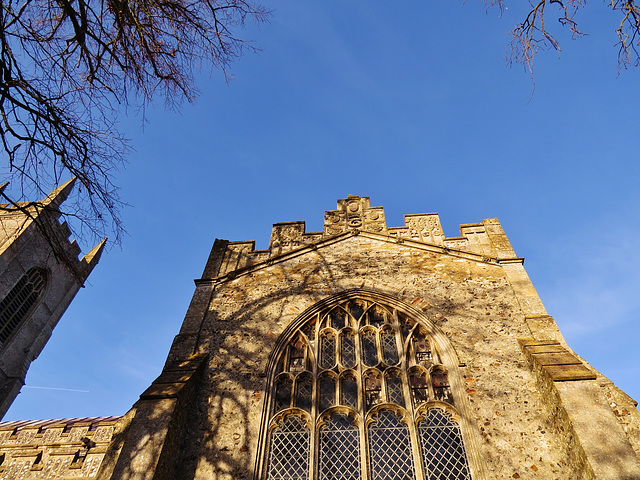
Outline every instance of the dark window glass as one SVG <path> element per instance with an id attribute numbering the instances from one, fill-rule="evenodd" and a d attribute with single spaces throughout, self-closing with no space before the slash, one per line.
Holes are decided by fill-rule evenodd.
<path id="1" fill-rule="evenodd" d="M 296 395 L 296 406 L 309 412 L 310 412 L 311 408 L 312 396 L 312 380 L 309 374 L 304 374 L 297 379 Z"/>
<path id="2" fill-rule="evenodd" d="M 345 331 L 341 333 L 340 340 L 340 350 L 341 362 L 344 367 L 349 368 L 354 368 L 356 364 L 355 337 L 353 333 L 349 331 Z"/>
<path id="3" fill-rule="evenodd" d="M 364 312 L 364 304 L 361 302 L 355 301 L 351 301 L 353 302 L 350 302 L 348 307 L 351 314 L 357 322 L 360 318 Z"/>
<path id="4" fill-rule="evenodd" d="M 334 414 L 320 430 L 320 466 L 319 471 L 321 480 L 361 480 L 360 456 L 360 435 L 358 429 L 346 415 Z"/>
<path id="5" fill-rule="evenodd" d="M 47 279 L 46 273 L 43 269 L 37 268 L 32 268 L 23 276 L 0 303 L 0 343 L 6 342 L 14 331 L 26 320 L 27 316 L 35 305 L 46 287 Z"/>
<path id="6" fill-rule="evenodd" d="M 373 366 L 377 365 L 378 361 L 376 341 L 376 336 L 374 332 L 371 331 L 367 331 L 363 333 L 362 332 L 361 337 L 362 348 L 364 359 L 364 363 L 368 366 Z"/>
<path id="7" fill-rule="evenodd" d="M 426 377 L 426 373 L 414 372 L 410 374 L 409 379 L 415 405 L 428 401 L 428 385 Z"/>
<path id="8" fill-rule="evenodd" d="M 341 378 L 341 389 L 340 402 L 342 405 L 349 406 L 353 408 L 357 408 L 358 389 L 356 380 L 354 376 L 350 374 L 347 374 Z"/>
<path id="9" fill-rule="evenodd" d="M 288 376 L 283 376 L 278 379 L 276 384 L 275 397 L 275 412 L 290 407 L 291 403 L 292 381 Z"/>
<path id="10" fill-rule="evenodd" d="M 328 369 L 332 368 L 335 364 L 336 358 L 336 340 L 334 334 L 329 334 L 322 337 L 321 340 L 320 367 L 324 369 Z"/>
<path id="11" fill-rule="evenodd" d="M 405 407 L 404 394 L 402 382 L 400 378 L 397 373 L 393 372 L 387 376 L 386 382 L 388 401 Z"/>
<path id="12" fill-rule="evenodd" d="M 368 314 L 369 320 L 369 324 L 373 325 L 378 327 L 385 323 L 385 317 L 386 319 L 385 311 L 378 306 L 374 306 L 369 310 Z"/>
<path id="13" fill-rule="evenodd" d="M 336 404 L 335 396 L 336 394 L 336 382 L 334 378 L 330 375 L 325 374 L 320 378 L 319 393 L 319 410 L 322 411 Z"/>
<path id="14" fill-rule="evenodd" d="M 381 402 L 382 401 L 381 388 L 381 376 L 379 372 L 371 371 L 366 374 L 365 379 L 365 389 L 366 393 L 367 409 Z"/>
<path id="15" fill-rule="evenodd" d="M 429 343 L 424 334 L 421 332 L 416 331 L 413 336 L 412 340 L 413 342 L 413 346 L 416 358 L 416 363 L 421 364 L 428 368 L 432 363 L 432 355 Z"/>
<path id="16" fill-rule="evenodd" d="M 381 340 L 383 355 L 383 359 L 386 364 L 391 365 L 396 365 L 399 361 L 398 351 L 396 343 L 395 332 L 391 330 L 387 329 L 381 332 Z"/>
<path id="17" fill-rule="evenodd" d="M 337 308 L 332 310 L 330 314 L 331 321 L 331 325 L 334 329 L 339 330 L 346 326 L 346 313 L 341 309 Z"/>
<path id="18" fill-rule="evenodd" d="M 432 381 L 434 392 L 435 399 L 453 404 L 453 399 L 451 393 L 450 387 L 448 381 L 448 377 L 446 372 L 438 371 L 434 371 L 432 374 Z"/>
<path id="19" fill-rule="evenodd" d="M 305 345 L 302 339 L 300 337 L 290 348 L 289 367 L 289 371 L 294 372 L 299 372 L 305 369 L 305 364 L 304 360 L 305 354 Z"/>

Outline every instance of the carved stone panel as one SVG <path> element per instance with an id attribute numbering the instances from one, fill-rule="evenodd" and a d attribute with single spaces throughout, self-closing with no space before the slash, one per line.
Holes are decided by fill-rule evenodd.
<path id="1" fill-rule="evenodd" d="M 274 224 L 272 232 L 270 245 L 271 255 L 278 255 L 290 251 L 303 245 L 303 240 L 302 238 L 305 232 L 305 222 L 288 222 L 286 223 L 282 223 Z"/>
<path id="2" fill-rule="evenodd" d="M 407 229 L 407 237 L 422 242 L 442 246 L 444 245 L 444 235 L 439 218 L 438 214 L 420 214 L 418 215 L 405 215 L 405 222 Z"/>
<path id="3" fill-rule="evenodd" d="M 351 195 L 346 199 L 339 199 L 336 211 L 325 211 L 324 232 L 325 235 L 336 235 L 357 229 L 367 231 L 379 233 L 386 232 L 387 230 L 383 207 L 371 207 L 369 197 L 360 197 Z"/>

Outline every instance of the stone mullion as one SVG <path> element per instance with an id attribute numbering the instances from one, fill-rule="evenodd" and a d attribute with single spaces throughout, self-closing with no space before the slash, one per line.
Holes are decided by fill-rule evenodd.
<path id="1" fill-rule="evenodd" d="M 355 345 L 357 382 L 359 387 L 358 404 L 358 410 L 361 420 L 359 427 L 360 441 L 361 469 L 361 473 L 363 480 L 370 479 L 368 456 L 368 445 L 366 433 L 366 393 L 363 382 L 363 355 L 360 335 L 360 331 L 362 324 L 357 322 L 356 325 L 354 341 Z M 361 320 L 365 320 L 366 313 L 362 315 Z"/>
<path id="2" fill-rule="evenodd" d="M 319 398 L 318 394 L 319 390 L 319 375 L 320 351 L 321 347 L 320 343 L 320 331 L 321 327 L 320 323 L 322 319 L 321 314 L 316 315 L 316 324 L 314 330 L 315 341 L 313 346 L 314 350 L 314 362 L 312 362 L 312 371 L 313 377 L 311 413 L 312 425 L 312 431 L 310 437 L 312 439 L 310 447 L 309 460 L 309 479 L 315 479 L 319 478 L 319 432 L 317 427 L 318 407 Z"/>
<path id="3" fill-rule="evenodd" d="M 405 350 L 405 344 L 403 340 L 399 320 L 397 316 L 397 310 L 394 309 L 393 313 L 394 319 L 394 328 L 400 356 L 400 366 L 406 410 L 409 413 L 410 419 L 407 423 L 409 428 L 414 462 L 414 468 L 416 476 L 416 480 L 427 480 L 426 475 L 426 471 L 423 465 L 415 417 L 415 409 L 411 389 L 409 384 L 408 369 L 408 356 Z M 407 337 L 411 337 L 410 336 L 414 329 L 412 329 Z M 407 345 L 409 348 L 410 344 L 408 341 Z"/>

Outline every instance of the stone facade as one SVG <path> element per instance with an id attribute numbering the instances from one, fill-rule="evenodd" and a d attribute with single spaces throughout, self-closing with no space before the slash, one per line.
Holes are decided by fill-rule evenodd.
<path id="1" fill-rule="evenodd" d="M 253 242 L 216 240 L 180 330 L 175 338 L 162 373 L 121 421 L 97 476 L 98 480 L 221 480 L 293 478 L 399 478 L 434 479 L 640 479 L 640 417 L 634 401 L 572 351 L 545 309 L 497 219 L 461 226 L 461 237 L 445 238 L 437 214 L 407 215 L 402 227 L 387 227 L 382 207 L 371 207 L 368 197 L 351 196 L 338 201 L 337 210 L 326 212 L 323 232 L 306 233 L 304 221 L 274 224 L 269 250 L 255 250 Z M 380 429 L 384 418 L 394 440 Z M 446 440 L 435 440 L 440 433 L 448 431 Z"/>
<path id="2" fill-rule="evenodd" d="M 272 416 L 277 401 L 274 380 L 282 368 L 284 346 L 315 313 L 350 300 L 384 304 L 428 330 L 448 372 L 452 408 L 461 430 L 472 479 L 515 478 L 567 479 L 640 479 L 640 417 L 633 401 L 570 349 L 537 295 L 523 267 L 523 258 L 517 257 L 496 218 L 461 226 L 461 237 L 445 238 L 437 214 L 406 215 L 404 227 L 387 227 L 382 207 L 370 207 L 369 198 L 351 196 L 338 201 L 338 209 L 326 212 L 323 232 L 306 233 L 304 221 L 274 224 L 269 250 L 254 250 L 254 243 L 216 240 L 181 329 L 175 339 L 162 375 L 146 390 L 123 422 L 98 477 L 102 479 L 262 479 L 271 474 L 269 450 L 274 448 Z M 318 410 L 319 387 L 312 387 L 312 413 Z M 287 411 L 307 418 L 295 399 Z M 310 426 L 313 444 L 318 443 L 319 424 Z M 446 403 L 433 398 L 427 404 L 445 409 Z M 310 459 L 312 475 L 318 475 L 318 460 Z M 426 473 L 417 467 L 416 478 L 426 478 Z"/>
<path id="3" fill-rule="evenodd" d="M 100 258 L 106 238 L 79 261 L 80 249 L 76 242 L 68 240 L 70 233 L 66 223 L 59 223 L 59 207 L 71 191 L 75 181 L 71 180 L 53 191 L 45 200 L 16 206 L 1 205 L 0 212 L 0 418 L 4 415 L 23 385 L 27 370 L 30 364 L 40 353 L 62 315 Z"/>
<path id="4" fill-rule="evenodd" d="M 121 417 L 101 417 L 97 418 L 62 419 L 58 420 L 0 422 L 0 480 L 18 480 L 71 478 L 79 480 L 88 480 L 95 477 L 112 438 L 114 427 Z"/>

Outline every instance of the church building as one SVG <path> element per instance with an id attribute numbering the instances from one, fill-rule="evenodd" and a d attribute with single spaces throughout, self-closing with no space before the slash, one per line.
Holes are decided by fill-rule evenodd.
<path id="1" fill-rule="evenodd" d="M 322 232 L 306 232 L 304 221 L 274 224 L 269 249 L 256 251 L 254 241 L 215 241 L 181 327 L 174 340 L 162 372 L 124 416 L 108 424 L 109 443 L 100 451 L 100 469 L 79 469 L 75 478 L 106 480 L 452 480 L 529 479 L 552 480 L 640 480 L 640 415 L 634 401 L 572 350 L 543 305 L 497 218 L 460 226 L 460 237 L 446 237 L 436 213 L 405 215 L 404 226 L 388 227 L 383 207 L 371 206 L 369 197 L 349 196 L 325 213 Z M 40 459 L 40 476 L 19 478 L 61 478 L 47 474 L 55 444 Z M 0 454 L 8 451 L 9 433 L 0 437 Z M 86 457 L 92 456 L 91 438 L 85 437 Z M 17 440 L 20 427 L 10 433 Z"/>
<path id="2" fill-rule="evenodd" d="M 53 190 L 43 201 L 26 202 L 15 205 L 7 204 L 0 205 L 0 419 L 4 415 L 23 385 L 29 365 L 41 352 L 62 315 L 99 260 L 106 240 L 102 241 L 81 259 L 77 259 L 81 249 L 75 240 L 69 241 L 70 231 L 66 223 L 60 223 L 60 206 L 71 192 L 74 183 L 73 179 Z M 0 194 L 7 184 L 0 186 Z"/>

